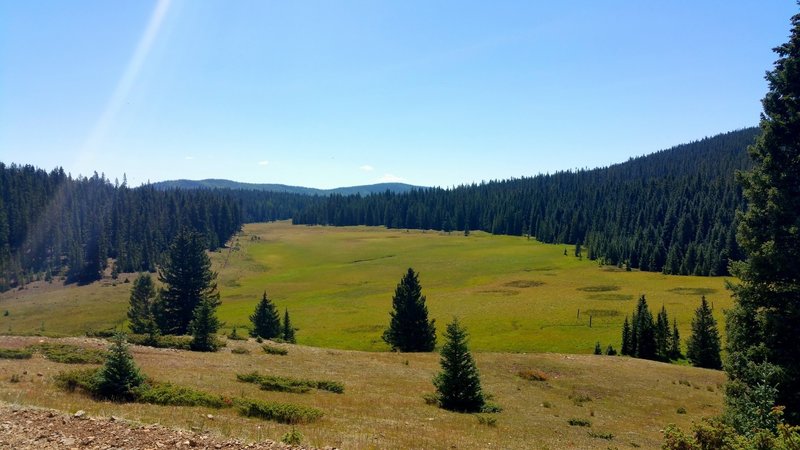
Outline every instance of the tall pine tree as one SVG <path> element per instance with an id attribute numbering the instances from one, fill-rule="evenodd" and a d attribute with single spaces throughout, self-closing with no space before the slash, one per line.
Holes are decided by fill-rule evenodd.
<path id="1" fill-rule="evenodd" d="M 253 337 L 260 337 L 264 339 L 273 339 L 281 335 L 281 328 L 279 314 L 277 308 L 267 295 L 265 290 L 262 297 L 255 310 L 249 318 L 252 324 L 250 335 Z"/>
<path id="2" fill-rule="evenodd" d="M 383 340 L 389 344 L 393 349 L 405 352 L 426 352 L 433 351 L 436 341 L 435 327 L 434 320 L 428 320 L 428 313 L 425 296 L 421 296 L 421 287 L 418 280 L 418 276 L 410 267 L 397 286 L 393 299 L 393 310 L 390 314 L 390 324 L 383 334 Z"/>
<path id="3" fill-rule="evenodd" d="M 189 330 L 189 325 L 193 318 L 195 309 L 202 301 L 207 300 L 215 307 L 219 304 L 219 295 L 216 291 L 216 273 L 211 271 L 211 262 L 205 250 L 205 244 L 203 236 L 184 227 L 178 234 L 174 240 L 159 271 L 159 280 L 166 286 L 160 290 L 156 319 L 163 334 L 185 335 Z"/>
<path id="4" fill-rule="evenodd" d="M 456 317 L 453 322 L 447 325 L 445 335 L 446 341 L 441 351 L 441 363 L 442 371 L 435 377 L 433 382 L 436 389 L 439 402 L 442 408 L 460 412 L 478 412 L 483 408 L 485 401 L 481 386 L 479 374 L 474 360 L 467 346 L 468 335 Z"/>
<path id="5" fill-rule="evenodd" d="M 154 304 L 156 297 L 156 292 L 152 278 L 149 273 L 142 273 L 134 280 L 130 296 L 130 300 L 128 314 L 130 331 L 135 334 L 147 334 L 152 333 L 155 327 Z"/>
<path id="6" fill-rule="evenodd" d="M 701 299 L 701 304 L 695 312 L 695 316 L 692 321 L 692 333 L 687 342 L 687 357 L 693 366 L 714 369 L 722 369 L 722 363 L 720 355 L 720 339 L 716 322 L 704 295 Z"/>
<path id="7" fill-rule="evenodd" d="M 746 401 L 762 382 L 777 386 L 776 403 L 785 407 L 785 417 L 789 423 L 800 424 L 800 353 L 797 349 L 796 337 L 800 335 L 800 13 L 791 18 L 792 27 L 789 41 L 774 49 L 778 56 L 773 69 L 765 75 L 770 88 L 762 101 L 763 109 L 760 122 L 761 134 L 748 150 L 755 164 L 753 171 L 739 175 L 748 204 L 746 212 L 741 215 L 737 238 L 747 257 L 746 261 L 732 267 L 735 274 L 741 283 L 732 287 L 735 303 L 727 318 L 727 343 L 728 355 L 725 367 L 730 381 L 726 390 L 726 401 L 730 414 L 748 414 Z M 759 373 L 774 373 L 770 380 L 763 380 Z"/>
<path id="8" fill-rule="evenodd" d="M 645 295 L 641 295 L 632 319 L 631 332 L 631 355 L 638 358 L 655 360 L 657 356 L 656 351 L 655 326 L 652 315 L 649 310 L 646 300 Z"/>

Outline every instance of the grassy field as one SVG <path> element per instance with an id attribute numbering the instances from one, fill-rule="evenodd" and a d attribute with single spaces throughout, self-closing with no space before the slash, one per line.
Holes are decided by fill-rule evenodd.
<path id="1" fill-rule="evenodd" d="M 543 244 L 520 237 L 494 236 L 477 232 L 471 234 L 394 230 L 377 227 L 308 227 L 281 222 L 247 225 L 229 248 L 212 254 L 222 300 L 218 313 L 228 328 L 249 326 L 248 317 L 265 290 L 281 310 L 288 307 L 301 344 L 320 347 L 375 351 L 388 350 L 380 337 L 388 322 L 394 288 L 408 266 L 418 270 L 431 317 L 436 318 L 440 334 L 453 316 L 459 316 L 470 332 L 474 351 L 591 353 L 596 341 L 619 348 L 621 323 L 631 313 L 639 296 L 645 293 L 653 313 L 663 305 L 678 322 L 683 338 L 688 338 L 692 315 L 703 294 L 715 305 L 714 314 L 722 328 L 724 310 L 732 303 L 723 278 L 672 276 L 600 266 L 595 262 L 564 255 L 565 246 Z M 108 280 L 88 286 L 59 287 L 42 283 L 0 295 L 0 311 L 9 310 L 9 316 L 0 316 L 0 333 L 80 334 L 89 329 L 109 328 L 124 323 L 130 285 L 121 281 L 134 275 L 124 273 L 115 284 Z"/>
<path id="2" fill-rule="evenodd" d="M 298 426 L 308 444 L 353 449 L 388 448 L 505 448 L 546 449 L 621 448 L 660 448 L 662 430 L 669 422 L 688 428 L 692 421 L 721 411 L 722 372 L 627 358 L 588 355 L 481 353 L 475 354 L 485 390 L 504 410 L 491 416 L 496 424 L 480 423 L 477 415 L 451 413 L 426 404 L 422 395 L 433 392 L 431 379 L 439 369 L 438 354 L 408 354 L 363 352 L 285 345 L 287 356 L 266 355 L 255 342 L 231 342 L 218 353 L 208 354 L 133 346 L 135 360 L 149 377 L 233 397 L 245 397 L 309 405 L 323 410 L 325 415 L 319 422 Z M 97 402 L 77 393 L 66 393 L 54 387 L 52 377 L 60 371 L 77 368 L 73 365 L 55 363 L 37 355 L 27 360 L 0 360 L 0 401 L 54 408 L 72 412 L 81 409 L 94 416 L 111 416 L 187 429 L 191 428 L 249 440 L 280 439 L 291 426 L 240 417 L 233 410 Z M 344 395 L 320 391 L 298 394 L 260 391 L 256 386 L 236 381 L 236 374 L 254 371 L 272 375 L 333 380 L 344 383 Z M 20 348 L 47 338 L 0 336 L 0 348 Z M 65 342 L 96 348 L 105 346 L 105 342 L 84 338 L 65 338 Z M 523 370 L 543 371 L 547 381 L 529 381 L 517 376 Z M 231 349 L 244 346 L 251 354 L 232 354 Z"/>

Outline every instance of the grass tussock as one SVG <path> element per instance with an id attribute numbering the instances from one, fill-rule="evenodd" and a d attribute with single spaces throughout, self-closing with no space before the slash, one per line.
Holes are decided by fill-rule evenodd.
<path id="1" fill-rule="evenodd" d="M 97 349 L 91 349 L 69 344 L 55 343 L 37 343 L 26 348 L 30 351 L 42 354 L 48 360 L 60 363 L 71 364 L 101 364 L 105 361 L 106 351 Z"/>
<path id="2" fill-rule="evenodd" d="M 316 408 L 306 406 L 287 403 L 271 402 L 256 400 L 240 400 L 236 403 L 240 414 L 247 417 L 253 417 L 288 424 L 299 424 L 310 423 L 318 420 L 323 416 L 323 412 Z"/>
<path id="3" fill-rule="evenodd" d="M 237 354 L 242 355 L 250 354 L 250 351 L 247 349 L 243 347 L 235 347 L 231 349 L 231 353 L 233 354 Z"/>
<path id="4" fill-rule="evenodd" d="M 521 378 L 530 381 L 547 381 L 549 378 L 548 374 L 541 370 L 537 369 L 525 369 L 518 371 L 517 375 Z"/>
<path id="5" fill-rule="evenodd" d="M 577 418 L 572 418 L 567 421 L 570 426 L 591 427 L 591 421 L 587 419 Z"/>
<path id="6" fill-rule="evenodd" d="M 342 383 L 328 380 L 310 380 L 259 374 L 257 371 L 245 374 L 236 374 L 239 381 L 251 383 L 258 385 L 262 390 L 295 393 L 304 393 L 308 392 L 312 389 L 317 389 L 340 394 L 344 393 L 344 387 Z"/>
<path id="7" fill-rule="evenodd" d="M 32 356 L 32 351 L 29 349 L 18 349 L 0 348 L 0 359 L 30 359 Z"/>

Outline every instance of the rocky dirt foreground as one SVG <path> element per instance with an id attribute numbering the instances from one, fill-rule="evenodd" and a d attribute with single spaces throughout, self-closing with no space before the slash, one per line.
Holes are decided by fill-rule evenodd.
<path id="1" fill-rule="evenodd" d="M 216 450 L 250 449 L 254 450 L 271 449 L 308 449 L 309 447 L 290 446 L 282 443 L 270 441 L 249 444 L 236 440 L 226 440 L 210 435 L 166 428 L 158 425 L 144 425 L 112 417 L 108 418 L 92 418 L 85 415 L 82 411 L 69 415 L 52 410 L 18 406 L 0 402 L 0 449 L 27 450 L 69 450 L 73 449 L 112 450 L 179 449 Z"/>

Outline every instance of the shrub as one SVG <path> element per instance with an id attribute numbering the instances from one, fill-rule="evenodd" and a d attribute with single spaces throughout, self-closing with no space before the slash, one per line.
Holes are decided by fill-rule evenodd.
<path id="1" fill-rule="evenodd" d="M 682 406 L 678 408 L 677 409 L 677 414 L 686 414 L 687 412 L 686 408 Z"/>
<path id="2" fill-rule="evenodd" d="M 76 389 L 80 389 L 91 395 L 96 395 L 97 389 L 97 374 L 100 369 L 98 368 L 92 368 L 90 369 L 84 369 L 60 372 L 54 377 L 55 385 L 63 389 L 73 393 Z"/>
<path id="3" fill-rule="evenodd" d="M 592 399 L 588 394 L 582 393 L 573 392 L 573 393 L 569 395 L 569 399 L 571 399 L 576 406 L 583 406 L 584 403 L 592 401 Z"/>
<path id="4" fill-rule="evenodd" d="M 190 350 L 192 336 L 161 335 L 153 336 L 146 334 L 131 334 L 127 336 L 128 342 L 132 344 L 148 346 L 159 348 L 170 348 L 184 350 Z"/>
<path id="5" fill-rule="evenodd" d="M 487 400 L 481 409 L 482 414 L 483 413 L 497 413 L 502 412 L 502 407 L 497 404 L 493 402 L 488 402 Z"/>
<path id="6" fill-rule="evenodd" d="M 109 338 L 113 337 L 116 332 L 114 329 L 107 329 L 105 330 L 87 330 L 85 334 L 87 337 L 102 338 Z"/>
<path id="7" fill-rule="evenodd" d="M 477 414 L 476 416 L 479 424 L 486 425 L 492 427 L 496 427 L 497 425 L 497 418 L 493 416 L 484 414 Z"/>
<path id="8" fill-rule="evenodd" d="M 133 390 L 141 384 L 144 380 L 129 351 L 124 335 L 118 334 L 113 339 L 113 343 L 109 351 L 102 368 L 97 372 L 95 390 L 96 394 L 104 398 L 115 400 L 131 400 L 134 396 Z"/>
<path id="9" fill-rule="evenodd" d="M 335 393 L 344 393 L 344 387 L 342 383 L 325 380 L 307 380 L 276 376 L 272 375 L 262 375 L 256 372 L 246 374 L 237 374 L 237 379 L 243 382 L 247 382 L 259 385 L 262 390 L 298 393 L 304 393 L 312 389 L 324 390 Z"/>
<path id="10" fill-rule="evenodd" d="M 250 351 L 247 349 L 243 347 L 236 347 L 231 349 L 231 353 L 236 354 L 250 354 Z"/>
<path id="11" fill-rule="evenodd" d="M 275 355 L 279 355 L 283 356 L 288 354 L 288 350 L 282 348 L 267 344 L 264 344 L 262 347 L 263 351 L 268 354 Z"/>
<path id="12" fill-rule="evenodd" d="M 521 378 L 531 381 L 547 381 L 549 377 L 546 373 L 538 369 L 526 369 L 518 371 L 517 375 Z"/>
<path id="13" fill-rule="evenodd" d="M 221 396 L 207 393 L 187 387 L 175 385 L 168 383 L 151 382 L 143 384 L 134 390 L 135 400 L 140 403 L 145 403 L 161 405 L 182 406 L 202 406 L 219 409 L 230 405 L 231 401 Z"/>
<path id="14" fill-rule="evenodd" d="M 554 407 L 554 406 L 551 402 L 547 401 L 543 401 L 541 405 L 543 407 L 548 409 Z"/>
<path id="15" fill-rule="evenodd" d="M 71 364 L 100 364 L 104 362 L 107 354 L 105 350 L 91 349 L 74 345 L 57 343 L 39 343 L 27 347 L 28 351 L 39 352 L 47 359 L 55 362 Z"/>
<path id="16" fill-rule="evenodd" d="M 256 400 L 245 400 L 238 401 L 237 406 L 240 414 L 247 417 L 253 417 L 289 424 L 310 423 L 315 421 L 323 416 L 323 412 L 316 408 L 300 405 L 286 403 L 268 402 Z"/>
<path id="17" fill-rule="evenodd" d="M 21 378 L 19 374 L 12 374 L 10 378 L 10 382 L 13 383 L 19 383 L 21 380 Z"/>
<path id="18" fill-rule="evenodd" d="M 588 435 L 593 438 L 598 438 L 607 440 L 611 440 L 614 438 L 614 434 L 609 432 L 601 432 L 589 431 Z"/>
<path id="19" fill-rule="evenodd" d="M 302 443 L 303 436 L 301 432 L 294 427 L 292 427 L 290 431 L 283 435 L 280 442 L 290 445 L 297 446 Z"/>
<path id="20" fill-rule="evenodd" d="M 247 340 L 247 338 L 248 337 L 239 335 L 236 327 L 233 327 L 232 331 L 226 337 L 230 340 L 235 340 L 239 341 L 243 340 Z"/>
<path id="21" fill-rule="evenodd" d="M 30 359 L 32 356 L 32 351 L 29 349 L 16 349 L 0 348 L 0 359 Z"/>
<path id="22" fill-rule="evenodd" d="M 591 421 L 590 421 L 586 419 L 576 418 L 572 418 L 568 420 L 568 424 L 572 426 L 589 427 L 591 426 Z"/>
<path id="23" fill-rule="evenodd" d="M 433 393 L 427 393 L 423 395 L 424 402 L 428 405 L 434 405 L 438 406 L 439 404 L 439 400 L 437 395 Z"/>

